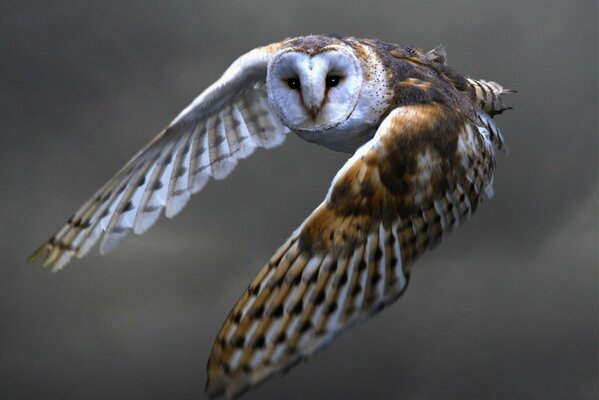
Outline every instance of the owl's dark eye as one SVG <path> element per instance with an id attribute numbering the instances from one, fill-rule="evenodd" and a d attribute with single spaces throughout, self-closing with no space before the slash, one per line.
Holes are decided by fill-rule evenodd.
<path id="1" fill-rule="evenodd" d="M 326 85 L 328 88 L 335 87 L 338 85 L 341 79 L 341 77 L 337 75 L 330 75 L 326 77 Z"/>
<path id="2" fill-rule="evenodd" d="M 289 78 L 288 80 L 287 78 L 287 83 L 290 88 L 296 90 L 294 89 L 299 89 L 300 85 L 300 81 L 299 78 Z"/>

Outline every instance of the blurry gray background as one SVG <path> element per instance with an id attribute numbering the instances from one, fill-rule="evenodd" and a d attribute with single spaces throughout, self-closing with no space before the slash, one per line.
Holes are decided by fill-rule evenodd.
<path id="1" fill-rule="evenodd" d="M 290 137 L 283 147 L 270 151 L 260 150 L 243 162 L 227 180 L 209 184 L 174 221 L 163 219 L 145 236 L 128 238 L 116 252 L 101 258 L 96 251 L 56 275 L 24 262 L 29 253 L 52 234 L 94 191 L 205 87 L 215 80 L 235 57 L 256 46 L 299 34 L 324 33 L 370 37 L 428 48 L 442 43 L 448 47 L 450 64 L 462 73 L 499 82 L 520 92 L 505 99 L 516 109 L 497 117 L 511 152 L 509 157 L 499 156 L 494 199 L 484 203 L 475 218 L 415 265 L 410 288 L 399 302 L 369 322 L 346 333 L 312 360 L 248 393 L 246 399 L 597 399 L 597 1 L 397 1 L 192 1 L 27 1 L 4 1 L 0 18 L 0 183 L 0 399 L 203 399 L 205 366 L 213 339 L 230 308 L 269 256 L 323 198 L 332 177 L 347 157 Z"/>

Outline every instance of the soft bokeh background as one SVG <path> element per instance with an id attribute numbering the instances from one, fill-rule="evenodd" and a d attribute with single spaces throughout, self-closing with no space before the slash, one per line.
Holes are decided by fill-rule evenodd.
<path id="1" fill-rule="evenodd" d="M 474 219 L 416 265 L 410 287 L 401 301 L 368 323 L 351 330 L 310 361 L 248 393 L 246 399 L 597 399 L 597 88 L 597 1 L 582 1 L 330 1 L 133 1 L 2 1 L 0 20 L 0 266 L 0 399 L 202 399 L 206 364 L 212 341 L 233 303 L 273 252 L 323 197 L 333 175 L 347 157 L 292 138 L 275 151 L 258 151 L 225 181 L 209 184 L 175 220 L 162 219 L 147 235 L 128 238 L 117 251 L 103 258 L 95 252 L 54 275 L 24 261 L 30 252 L 58 228 L 72 212 L 199 92 L 218 77 L 235 57 L 256 46 L 299 34 L 326 33 L 372 37 L 431 49 L 440 43 L 448 47 L 450 65 L 471 76 L 495 80 L 520 91 L 506 100 L 516 109 L 498 118 L 512 154 L 499 157 L 494 199 L 485 203 Z"/>

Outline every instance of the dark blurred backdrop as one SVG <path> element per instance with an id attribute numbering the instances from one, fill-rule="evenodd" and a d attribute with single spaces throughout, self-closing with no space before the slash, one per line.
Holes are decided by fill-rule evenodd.
<path id="1" fill-rule="evenodd" d="M 415 265 L 409 290 L 400 302 L 366 324 L 349 331 L 307 363 L 247 394 L 247 399 L 597 399 L 597 185 L 597 1 L 586 1 L 329 1 L 133 1 L 2 1 L 0 20 L 0 183 L 0 399 L 202 399 L 206 365 L 212 341 L 230 308 L 265 261 L 324 196 L 332 177 L 347 157 L 290 137 L 283 147 L 270 151 L 259 150 L 225 181 L 209 184 L 174 221 L 163 219 L 145 236 L 128 238 L 116 252 L 101 258 L 96 251 L 56 275 L 24 262 L 29 253 L 58 228 L 75 209 L 239 55 L 256 46 L 300 34 L 325 33 L 370 37 L 427 48 L 447 45 L 450 65 L 469 75 L 497 81 L 520 92 L 505 99 L 516 109 L 497 118 L 510 148 L 509 157 L 499 156 L 494 198 L 483 205 L 475 218 Z"/>

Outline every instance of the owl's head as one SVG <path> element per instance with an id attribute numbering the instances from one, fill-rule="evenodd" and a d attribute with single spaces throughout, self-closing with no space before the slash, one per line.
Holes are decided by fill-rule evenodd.
<path id="1" fill-rule="evenodd" d="M 289 47 L 278 54 L 269 62 L 267 76 L 267 90 L 270 103 L 278 115 L 289 128 L 300 131 L 317 131 L 324 130 L 337 126 L 349 118 L 357 104 L 362 83 L 362 68 L 360 62 L 350 49 L 338 44 L 315 48 Z"/>

